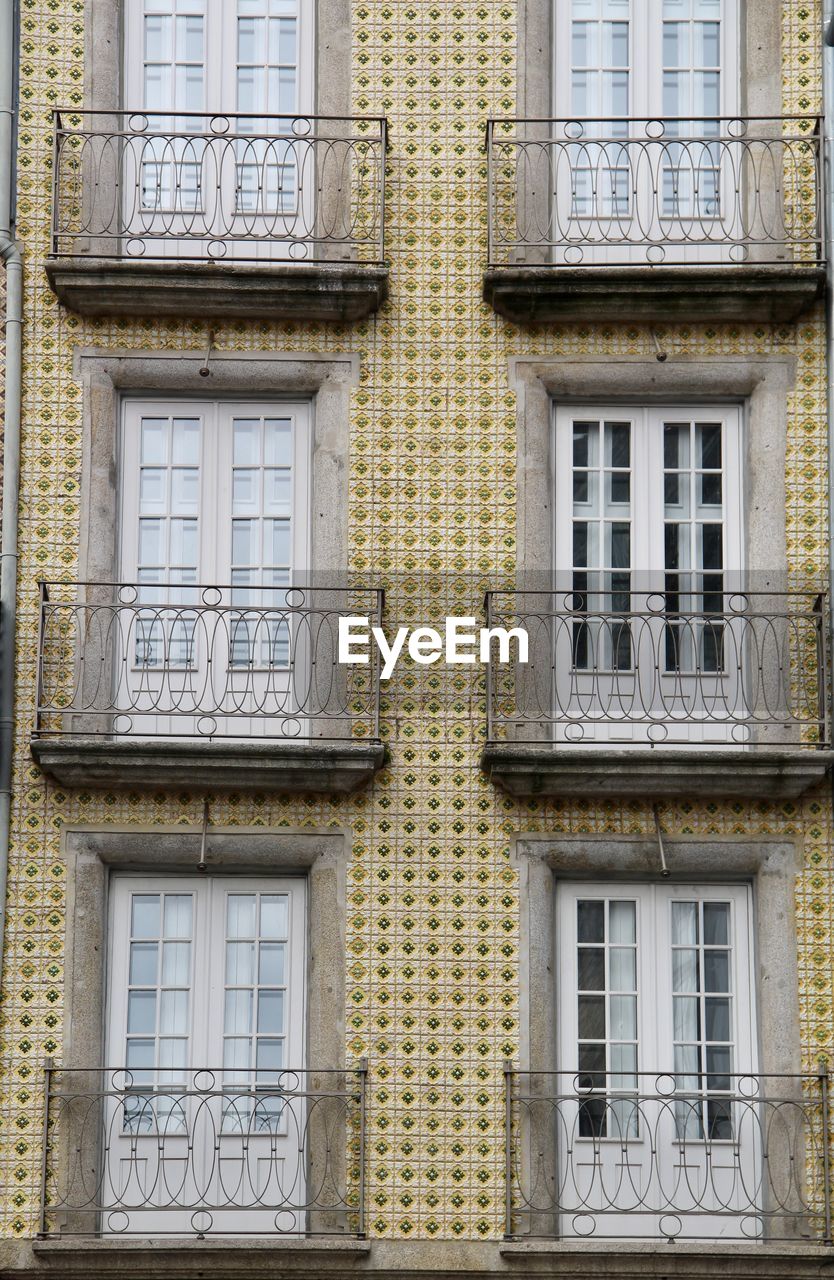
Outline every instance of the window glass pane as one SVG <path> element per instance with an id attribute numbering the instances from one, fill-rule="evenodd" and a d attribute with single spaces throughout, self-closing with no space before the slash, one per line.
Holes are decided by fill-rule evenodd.
<path id="1" fill-rule="evenodd" d="M 604 942 L 605 903 L 601 901 L 580 901 L 577 906 L 578 938 L 579 942 Z"/>
<path id="2" fill-rule="evenodd" d="M 134 938 L 154 938 L 159 936 L 160 928 L 160 900 L 158 894 L 148 895 L 134 894 L 132 898 L 132 908 L 131 933 Z"/>
<path id="3" fill-rule="evenodd" d="M 252 984 L 254 980 L 254 942 L 228 942 L 226 949 L 226 983 L 230 985 L 245 985 Z M 262 976 L 260 982 L 267 981 Z"/>
<path id="4" fill-rule="evenodd" d="M 156 1028 L 156 992 L 142 991 L 130 991 L 128 997 L 128 1006 L 127 1029 L 128 1033 L 153 1034 Z"/>
<path id="5" fill-rule="evenodd" d="M 609 905 L 609 918 L 610 940 L 612 944 L 636 944 L 636 904 L 632 901 L 611 901 Z"/>
<path id="6" fill-rule="evenodd" d="M 600 1040 L 605 1039 L 606 1033 L 605 1006 L 605 997 L 580 995 L 578 999 L 579 1021 L 579 1039 L 593 1039 Z"/>
<path id="7" fill-rule="evenodd" d="M 612 947 L 609 952 L 610 958 L 610 989 L 627 992 L 636 990 L 636 949 Z"/>
<path id="8" fill-rule="evenodd" d="M 672 955 L 673 977 L 673 989 L 677 992 L 698 992 L 700 988 L 698 978 L 698 952 L 693 949 L 676 949 Z"/>
<path id="9" fill-rule="evenodd" d="M 610 1025 L 609 1034 L 611 1039 L 618 1040 L 633 1040 L 637 1038 L 637 1002 L 635 996 L 613 995 L 610 998 Z"/>
<path id="10" fill-rule="evenodd" d="M 729 952 L 725 950 L 705 950 L 704 955 L 704 990 L 711 992 L 726 992 L 730 991 L 729 980 Z"/>
<path id="11" fill-rule="evenodd" d="M 227 900 L 227 935 L 230 939 L 239 938 L 253 938 L 255 934 L 255 906 L 256 900 L 254 894 L 229 894 Z"/>
<path id="12" fill-rule="evenodd" d="M 188 985 L 190 978 L 190 958 L 191 944 L 187 942 L 164 942 L 163 947 L 162 982 L 165 986 L 175 986 Z"/>
<path id="13" fill-rule="evenodd" d="M 252 1029 L 252 1011 L 253 995 L 252 990 L 226 990 L 224 1030 L 227 1035 L 237 1035 L 248 1034 Z"/>
<path id="14" fill-rule="evenodd" d="M 288 931 L 288 897 L 284 895 L 261 895 L 261 913 L 260 932 L 262 937 L 286 939 Z"/>
<path id="15" fill-rule="evenodd" d="M 578 953 L 579 979 L 579 989 L 585 991 L 605 991 L 605 952 L 603 948 L 581 948 Z"/>
<path id="16" fill-rule="evenodd" d="M 182 465 L 194 467 L 198 466 L 200 461 L 201 425 L 198 419 L 181 419 L 174 419 L 173 428 L 173 447 L 172 460 L 175 465 Z"/>
<path id="17" fill-rule="evenodd" d="M 726 998 L 707 997 L 705 1001 L 705 1031 L 706 1039 L 710 1041 L 728 1041 L 730 1037 L 730 1001 Z"/>
<path id="18" fill-rule="evenodd" d="M 235 419 L 233 425 L 233 465 L 238 466 L 257 466 L 260 461 L 260 425 L 258 420 Z"/>
<path id="19" fill-rule="evenodd" d="M 681 944 L 694 945 L 698 940 L 698 907 L 696 902 L 672 902 L 672 940 L 674 944 Z"/>
<path id="20" fill-rule="evenodd" d="M 185 1035 L 188 1030 L 188 992 L 183 990 L 165 990 L 161 993 L 160 1002 L 160 1021 L 159 1030 L 161 1035 Z"/>
<path id="21" fill-rule="evenodd" d="M 129 981 L 131 985 L 155 985 L 157 979 L 158 943 L 141 943 L 133 942 L 130 947 Z"/>
<path id="22" fill-rule="evenodd" d="M 285 947 L 281 944 L 261 943 L 259 957 L 259 983 L 266 985 L 281 985 L 285 980 Z"/>
<path id="23" fill-rule="evenodd" d="M 292 422 L 288 419 L 267 419 L 264 424 L 265 436 L 265 464 L 269 466 L 290 466 L 292 462 Z"/>
<path id="24" fill-rule="evenodd" d="M 698 1041 L 700 1037 L 700 1000 L 696 997 L 690 997 L 676 996 L 673 1000 L 674 1040 L 679 1041 Z"/>
<path id="25" fill-rule="evenodd" d="M 192 896 L 188 894 L 181 895 L 165 894 L 164 927 L 165 936 L 171 938 L 190 938 L 192 930 Z"/>
<path id="26" fill-rule="evenodd" d="M 267 1034 L 272 1035 L 281 1034 L 284 1029 L 284 993 L 280 991 L 260 991 L 258 999 L 258 1020 L 257 1029 L 259 1034 Z"/>

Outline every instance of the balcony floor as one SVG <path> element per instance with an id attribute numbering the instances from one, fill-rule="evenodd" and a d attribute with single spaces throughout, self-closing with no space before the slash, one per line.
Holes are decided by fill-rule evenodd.
<path id="1" fill-rule="evenodd" d="M 516 323 L 587 322 L 714 322 L 790 323 L 823 295 L 825 275 L 823 267 L 786 264 L 694 266 L 613 266 L 571 267 L 554 264 L 490 267 L 484 274 L 483 298 L 499 314 Z"/>
<path id="2" fill-rule="evenodd" d="M 302 794 L 346 794 L 363 787 L 383 765 L 385 747 L 377 741 L 218 740 L 205 741 L 161 739 L 143 740 L 70 737 L 62 739 L 32 739 L 31 752 L 43 771 L 64 787 L 140 791 L 157 790 L 196 791 L 217 790 Z"/>
<path id="3" fill-rule="evenodd" d="M 689 748 L 624 748 L 618 745 L 579 748 L 543 743 L 489 743 L 482 752 L 481 767 L 491 781 L 515 797 L 652 797 L 675 796 L 715 798 L 795 799 L 824 779 L 834 760 L 834 752 L 809 748 L 746 750 L 694 746 Z"/>
<path id="4" fill-rule="evenodd" d="M 284 261 L 258 263 L 181 261 L 174 258 L 151 260 L 92 258 L 58 257 L 47 260 L 46 271 L 52 289 L 69 310 L 89 316 L 212 317 L 245 319 L 347 322 L 363 319 L 380 308 L 388 293 L 388 268 L 355 262 L 304 263 Z"/>

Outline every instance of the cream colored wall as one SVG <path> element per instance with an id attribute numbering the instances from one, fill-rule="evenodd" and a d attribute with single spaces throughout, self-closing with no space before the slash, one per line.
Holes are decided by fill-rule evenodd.
<path id="1" fill-rule="evenodd" d="M 354 0 L 352 101 L 357 112 L 385 113 L 390 123 L 388 250 L 392 266 L 391 300 L 377 318 L 353 327 L 212 324 L 218 349 L 361 351 L 363 374 L 351 401 L 351 566 L 389 588 L 387 615 L 392 626 L 453 611 L 476 612 L 484 587 L 514 570 L 516 408 L 507 378 L 512 354 L 652 353 L 649 331 L 622 325 L 516 331 L 479 302 L 485 255 L 484 118 L 514 111 L 516 15 L 513 0 Z M 383 721 L 392 764 L 368 792 L 342 802 L 237 796 L 211 798 L 212 822 L 244 826 L 348 826 L 355 837 L 348 879 L 347 1028 L 349 1058 L 368 1054 L 372 1073 L 368 1182 L 371 1230 L 374 1235 L 492 1237 L 502 1231 L 502 1059 L 517 1053 L 519 914 L 509 840 L 518 831 L 650 833 L 652 813 L 642 804 L 516 803 L 490 789 L 476 769 L 485 718 L 479 677 L 402 670 L 383 700 Z M 3 995 L 0 1178 L 3 1234 L 29 1235 L 35 1230 L 40 1159 L 41 1064 L 47 1053 L 61 1059 L 64 867 L 60 832 L 66 825 L 201 824 L 203 796 L 64 793 L 40 776 L 30 757 L 36 641 L 36 578 L 74 578 L 78 549 L 81 403 L 71 359 L 78 345 L 175 349 L 205 345 L 209 324 L 89 323 L 60 310 L 48 288 L 41 264 L 49 243 L 51 107 L 83 102 L 84 0 L 22 0 L 19 230 L 26 249 L 26 308 L 16 764 L 7 948 Z M 821 313 L 790 329 L 688 326 L 663 331 L 668 356 L 783 352 L 796 357 L 801 374 L 789 407 L 787 471 L 788 557 L 796 582 L 816 582 L 825 571 L 826 487 L 824 336 Z M 794 805 L 665 803 L 660 812 L 667 833 L 769 834 L 801 840 L 805 861 L 797 901 L 804 1061 L 832 1048 L 831 809 L 827 791 Z M 817 6 L 783 0 L 784 111 L 816 111 L 819 104 Z"/>

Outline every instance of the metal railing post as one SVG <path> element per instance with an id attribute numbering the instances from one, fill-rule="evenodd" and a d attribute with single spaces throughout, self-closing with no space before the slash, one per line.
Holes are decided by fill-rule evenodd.
<path id="1" fill-rule="evenodd" d="M 365 1206 L 366 1184 L 366 1123 L 368 1060 L 363 1057 L 360 1061 L 359 1067 L 360 1085 L 360 1129 L 359 1152 L 359 1194 L 358 1217 L 358 1236 L 364 1239 L 366 1235 Z"/>
<path id="2" fill-rule="evenodd" d="M 50 1107 L 51 1079 L 54 1066 L 54 1061 L 51 1057 L 47 1057 L 44 1062 L 44 1092 L 42 1134 L 42 1143 L 40 1177 L 40 1204 L 38 1236 L 42 1237 L 46 1235 L 46 1210 L 48 1163 L 48 1138 Z"/>
<path id="3" fill-rule="evenodd" d="M 506 1240 L 512 1238 L 512 1096 L 513 1070 L 511 1060 L 505 1060 L 503 1066 L 505 1090 L 505 1215 L 504 1234 Z"/>
<path id="4" fill-rule="evenodd" d="M 832 1246 L 830 1144 L 831 1140 L 830 1125 L 830 1107 L 829 1070 L 827 1062 L 819 1073 L 819 1079 L 821 1096 L 822 1128 L 823 1182 L 824 1206 L 824 1244 Z"/>

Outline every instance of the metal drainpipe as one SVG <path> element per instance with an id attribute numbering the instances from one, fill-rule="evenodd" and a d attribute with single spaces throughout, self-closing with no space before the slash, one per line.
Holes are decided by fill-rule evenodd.
<path id="1" fill-rule="evenodd" d="M 12 213 L 14 193 L 14 133 L 16 122 L 15 82 L 16 0 L 0 0 L 0 255 L 6 267 L 6 333 L 3 506 L 0 540 L 0 981 L 2 972 L 9 850 L 13 743 L 13 718 L 18 548 L 18 500 L 20 461 L 22 315 L 22 254 L 12 234 Z"/>

